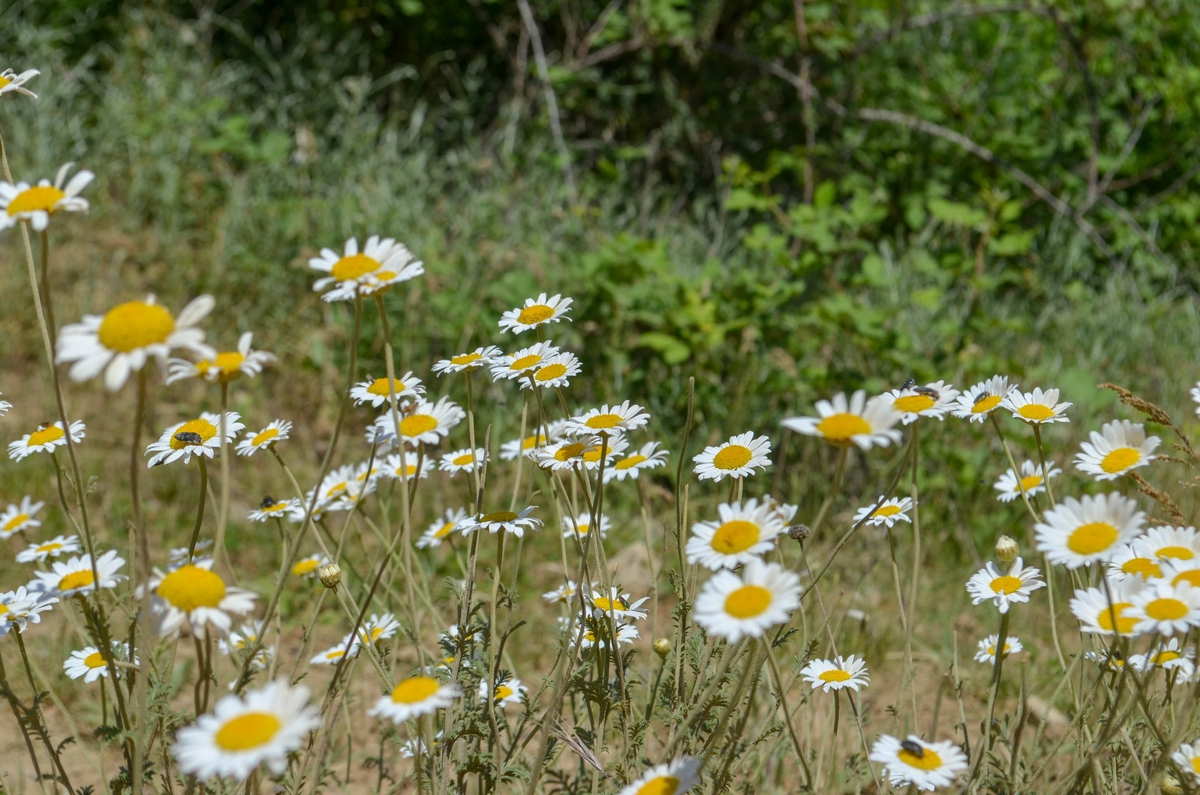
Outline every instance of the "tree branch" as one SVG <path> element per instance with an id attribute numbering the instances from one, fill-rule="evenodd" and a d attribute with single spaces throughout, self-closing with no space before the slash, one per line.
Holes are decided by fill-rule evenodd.
<path id="1" fill-rule="evenodd" d="M 521 16 L 534 48 L 535 60 L 543 87 L 551 129 L 561 159 L 564 178 L 571 203 L 576 204 L 578 200 L 571 164 L 570 152 L 566 144 L 562 131 L 560 114 L 556 96 L 550 77 L 541 37 L 527 0 L 517 0 Z"/>

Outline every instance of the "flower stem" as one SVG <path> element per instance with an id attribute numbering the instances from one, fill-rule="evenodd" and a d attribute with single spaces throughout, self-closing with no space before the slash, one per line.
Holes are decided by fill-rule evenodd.
<path id="1" fill-rule="evenodd" d="M 187 552 L 187 560 L 190 564 L 194 558 L 194 554 L 201 530 L 207 497 L 207 467 L 204 456 L 197 456 L 200 473 L 200 485 L 196 517 Z"/>

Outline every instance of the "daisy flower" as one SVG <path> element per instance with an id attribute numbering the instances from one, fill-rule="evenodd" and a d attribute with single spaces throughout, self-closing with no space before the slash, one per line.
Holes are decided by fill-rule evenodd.
<path id="1" fill-rule="evenodd" d="M 785 527 L 792 522 L 798 511 L 798 505 L 782 503 L 777 501 L 769 495 L 764 495 L 763 500 L 764 506 L 767 506 L 772 513 Z"/>
<path id="2" fill-rule="evenodd" d="M 570 643 L 573 649 L 578 639 L 580 648 L 585 649 L 598 648 L 602 649 L 611 647 L 610 638 L 615 634 L 610 630 L 608 620 L 585 619 L 581 639 L 577 631 L 572 633 L 570 637 Z M 641 636 L 638 630 L 633 624 L 616 622 L 615 627 L 616 646 L 631 644 Z M 560 615 L 558 622 L 561 632 L 565 632 L 569 624 L 569 619 Z"/>
<path id="3" fill-rule="evenodd" d="M 127 577 L 118 573 L 125 563 L 115 550 L 110 550 L 96 559 L 94 572 L 91 556 L 87 554 L 77 557 L 73 557 L 65 562 L 55 561 L 51 563 L 51 571 L 35 571 L 35 579 L 29 585 L 30 591 L 39 591 L 64 599 L 80 594 L 92 593 L 97 587 L 111 589 Z M 99 576 L 98 583 L 95 575 Z"/>
<path id="4" fill-rule="evenodd" d="M 939 420 L 944 420 L 945 415 L 950 412 L 960 394 L 958 390 L 940 380 L 923 386 L 919 386 L 911 381 L 901 387 L 884 394 L 881 398 L 894 411 L 900 413 L 903 424 L 908 425 L 922 417 L 933 417 Z"/>
<path id="5" fill-rule="evenodd" d="M 966 586 L 969 593 L 972 597 L 972 603 L 976 605 L 991 599 L 1002 614 L 1007 613 L 1011 603 L 1018 602 L 1028 602 L 1030 594 L 1035 590 L 1046 586 L 1038 569 L 1034 567 L 1024 568 L 1022 557 L 1017 557 L 1012 563 L 1007 573 L 1000 572 L 991 561 L 986 566 L 971 577 Z"/>
<path id="6" fill-rule="evenodd" d="M 1132 600 L 1132 605 L 1124 615 L 1134 622 L 1133 633 L 1138 634 L 1158 633 L 1169 637 L 1176 632 L 1185 633 L 1192 627 L 1200 627 L 1200 589 L 1186 583 L 1175 585 L 1164 582 L 1152 582 L 1141 590 Z"/>
<path id="7" fill-rule="evenodd" d="M 897 521 L 912 522 L 907 512 L 912 509 L 914 503 L 910 497 L 900 498 L 893 497 L 884 501 L 884 495 L 880 495 L 879 499 L 870 505 L 858 509 L 853 518 L 853 522 L 856 526 L 860 523 L 872 526 L 885 526 L 890 529 Z"/>
<path id="8" fill-rule="evenodd" d="M 200 557 L 204 552 L 212 547 L 213 543 L 213 539 L 200 539 L 195 543 L 194 554 L 189 554 L 189 547 L 180 547 L 169 550 L 168 557 L 169 568 L 173 569 L 188 562 L 191 557 Z"/>
<path id="9" fill-rule="evenodd" d="M 354 385 L 350 391 L 350 396 L 358 406 L 369 402 L 372 406 L 377 408 L 389 400 L 390 394 L 388 379 L 384 377 L 380 378 L 372 378 L 368 375 L 368 380 Z M 415 377 L 411 371 L 403 376 L 392 380 L 392 385 L 397 399 L 405 397 L 420 397 L 424 395 L 425 389 L 420 379 Z"/>
<path id="10" fill-rule="evenodd" d="M 399 630 L 401 625 L 392 613 L 388 612 L 381 615 L 373 614 L 368 620 L 364 621 L 358 632 L 358 642 L 370 646 L 377 645 L 380 641 L 390 639 Z"/>
<path id="11" fill-rule="evenodd" d="M 1135 424 L 1127 420 L 1118 420 L 1102 425 L 1102 433 L 1090 432 L 1090 442 L 1081 443 L 1082 452 L 1075 457 L 1075 464 L 1078 469 L 1093 476 L 1097 481 L 1112 480 L 1137 468 L 1144 466 L 1154 459 L 1153 451 L 1159 446 L 1161 440 L 1154 436 L 1146 437 L 1143 424 Z"/>
<path id="12" fill-rule="evenodd" d="M 449 707 L 455 698 L 461 697 L 462 693 L 461 687 L 454 683 L 444 684 L 431 677 L 418 675 L 404 680 L 395 686 L 389 695 L 381 697 L 368 713 L 370 716 L 390 719 L 396 724 Z"/>
<path id="13" fill-rule="evenodd" d="M 1084 496 L 1081 501 L 1069 496 L 1043 515 L 1043 521 L 1035 524 L 1036 550 L 1046 553 L 1050 561 L 1073 569 L 1099 561 L 1107 561 L 1115 555 L 1121 544 L 1129 541 L 1141 532 L 1146 515 L 1138 510 L 1135 501 L 1115 492 L 1106 495 Z"/>
<path id="14" fill-rule="evenodd" d="M 1112 672 L 1119 672 L 1124 668 L 1125 662 L 1119 649 L 1114 648 L 1102 651 L 1089 651 L 1085 652 L 1085 658 L 1096 663 L 1102 668 Z"/>
<path id="15" fill-rule="evenodd" d="M 831 444 L 844 447 L 855 445 L 866 451 L 875 445 L 886 446 L 901 439 L 901 432 L 892 428 L 901 418 L 901 414 L 892 409 L 889 400 L 877 397 L 867 401 L 865 391 L 855 391 L 848 402 L 844 393 L 837 394 L 831 401 L 821 400 L 816 403 L 817 417 L 796 417 L 783 420 L 782 426 L 801 434 L 821 437 Z"/>
<path id="16" fill-rule="evenodd" d="M 0 400 L 0 416 L 4 416 L 12 407 L 12 404 L 9 402 L 4 400 Z"/>
<path id="17" fill-rule="evenodd" d="M 756 474 L 756 470 L 768 468 L 771 464 L 770 460 L 771 444 L 767 436 L 754 437 L 753 431 L 731 437 L 728 441 L 716 446 L 707 446 L 704 451 L 694 456 L 693 461 L 695 465 L 694 472 L 700 480 L 711 479 L 718 482 L 727 477 L 743 478 Z"/>
<path id="18" fill-rule="evenodd" d="M 37 95 L 25 88 L 24 84 L 34 77 L 41 74 L 37 69 L 29 69 L 18 74 L 11 68 L 5 70 L 0 76 L 0 96 L 15 92 L 36 99 Z"/>
<path id="19" fill-rule="evenodd" d="M 948 741 L 929 743 L 912 734 L 904 741 L 888 735 L 881 735 L 873 745 L 869 757 L 871 761 L 882 763 L 894 787 L 905 783 L 923 791 L 932 791 L 938 788 L 951 786 L 960 773 L 966 770 L 968 765 L 966 756 L 957 745 Z"/>
<path id="20" fill-rule="evenodd" d="M 291 572 L 293 576 L 310 579 L 316 579 L 318 568 L 331 562 L 327 556 L 323 555 L 312 555 L 296 562 L 292 567 Z"/>
<path id="21" fill-rule="evenodd" d="M 697 784 L 700 779 L 700 761 L 689 757 L 682 757 L 668 763 L 652 767 L 618 793 L 618 795 L 681 795 Z"/>
<path id="22" fill-rule="evenodd" d="M 236 454 L 246 456 L 252 456 L 257 451 L 271 447 L 274 443 L 288 439 L 293 425 L 292 421 L 275 419 L 260 431 L 249 431 L 236 446 Z"/>
<path id="23" fill-rule="evenodd" d="M 73 651 L 68 659 L 63 662 L 63 670 L 70 679 L 83 679 L 86 685 L 96 681 L 101 677 L 108 677 L 109 673 L 104 657 L 96 646 L 88 646 L 80 650 Z M 126 643 L 111 641 L 112 656 L 118 660 L 129 660 L 129 649 Z M 136 657 L 131 662 L 136 665 L 138 661 Z"/>
<path id="24" fill-rule="evenodd" d="M 591 605 L 593 617 L 598 618 L 606 616 L 626 621 L 643 619 L 647 618 L 647 612 L 639 607 L 649 600 L 647 596 L 632 602 L 630 593 L 620 593 L 618 587 L 612 586 L 607 597 L 594 589 L 586 601 Z"/>
<path id="25" fill-rule="evenodd" d="M 17 554 L 16 561 L 20 563 L 42 562 L 51 557 L 56 557 L 63 554 L 74 553 L 81 551 L 81 546 L 77 535 L 65 536 L 60 535 L 51 540 L 37 544 L 32 544 L 25 550 Z"/>
<path id="26" fill-rule="evenodd" d="M 309 736 L 321 723 L 319 709 L 308 705 L 309 689 L 302 685 L 290 686 L 280 679 L 244 696 L 228 695 L 217 702 L 213 712 L 199 717 L 195 724 L 178 730 L 172 751 L 181 771 L 203 781 L 218 777 L 228 777 L 244 782 L 264 762 L 275 775 L 282 775 L 287 768 L 289 754 L 301 748 Z"/>
<path id="27" fill-rule="evenodd" d="M 20 632 L 24 632 L 29 622 L 40 623 L 40 614 L 51 609 L 59 601 L 57 597 L 36 588 L 36 583 L 31 583 L 31 587 L 21 586 L 14 590 L 6 593 L 0 593 L 0 637 L 5 636 L 14 625 Z"/>
<path id="28" fill-rule="evenodd" d="M 776 564 L 753 559 L 746 563 L 740 575 L 730 571 L 720 571 L 706 582 L 694 605 L 695 620 L 708 634 L 721 637 L 733 644 L 743 637 L 759 637 L 771 627 L 786 622 L 799 604 L 800 585 L 798 575 Z"/>
<path id="29" fill-rule="evenodd" d="M 41 526 L 41 522 L 35 518 L 40 509 L 44 506 L 44 502 L 33 503 L 30 496 L 25 495 L 19 504 L 10 504 L 0 516 L 0 539 L 7 539 L 17 532 Z"/>
<path id="30" fill-rule="evenodd" d="M 1181 744 L 1176 752 L 1172 754 L 1171 758 L 1185 773 L 1190 774 L 1194 785 L 1200 785 L 1200 738 L 1190 744 L 1186 743 Z"/>
<path id="31" fill-rule="evenodd" d="M 980 663 L 995 664 L 996 646 L 999 641 L 999 634 L 993 634 L 979 641 L 974 659 Z M 1023 646 L 1020 640 L 1014 636 L 1007 636 L 1005 640 L 1003 654 L 1006 659 L 1011 654 L 1023 652 Z"/>
<path id="32" fill-rule="evenodd" d="M 582 372 L 580 360 L 572 353 L 566 351 L 542 361 L 540 365 L 526 373 L 526 377 L 517 379 L 521 389 L 530 389 L 535 385 L 541 388 L 564 388 L 570 386 L 570 380 Z"/>
<path id="33" fill-rule="evenodd" d="M 334 287 L 321 297 L 327 302 L 353 300 L 357 297 L 371 295 L 393 284 L 409 280 L 424 273 L 423 263 L 415 260 L 407 247 L 390 238 L 382 239 L 374 235 L 367 239 L 363 252 L 359 252 L 357 239 L 352 237 L 346 241 L 341 257 L 330 248 L 323 248 L 319 256 L 309 260 L 310 267 L 317 271 L 330 274 L 314 282 L 314 290 L 318 292 Z"/>
<path id="34" fill-rule="evenodd" d="M 490 367 L 493 380 L 508 379 L 515 379 L 553 359 L 561 353 L 561 349 L 555 346 L 550 341 L 543 341 L 517 351 L 511 354 L 504 354 L 492 359 Z"/>
<path id="35" fill-rule="evenodd" d="M 1109 574 L 1117 579 L 1121 579 L 1129 575 L 1135 575 L 1144 580 L 1163 578 L 1163 569 L 1159 560 L 1152 556 L 1148 556 L 1142 552 L 1138 544 L 1139 539 L 1135 539 L 1132 543 L 1122 544 L 1109 562 Z"/>
<path id="36" fill-rule="evenodd" d="M 552 604 L 560 603 L 565 604 L 573 602 L 577 591 L 577 584 L 573 581 L 569 580 L 552 591 L 543 593 L 543 599 Z"/>
<path id="37" fill-rule="evenodd" d="M 154 454 L 148 463 L 148 469 L 163 464 L 168 464 L 181 459 L 186 466 L 194 455 L 213 459 L 216 452 L 225 444 L 229 444 L 244 427 L 238 412 L 226 412 L 224 416 L 224 437 L 221 433 L 222 417 L 218 414 L 204 412 L 197 418 L 176 424 L 165 430 L 159 440 L 148 445 L 145 451 L 147 455 Z"/>
<path id="38" fill-rule="evenodd" d="M 210 382 L 228 384 L 238 379 L 243 375 L 254 377 L 261 373 L 264 366 L 278 361 L 275 355 L 264 351 L 256 351 L 252 349 L 253 332 L 244 332 L 239 339 L 237 350 L 217 353 L 194 364 L 184 359 L 173 358 L 168 361 L 167 370 L 167 384 L 193 377 L 201 377 Z"/>
<path id="39" fill-rule="evenodd" d="M 568 420 L 565 429 L 566 433 L 585 434 L 605 434 L 614 435 L 642 428 L 648 423 L 650 416 L 643 407 L 627 400 L 619 405 L 605 405 Z"/>
<path id="40" fill-rule="evenodd" d="M 563 298 L 560 293 L 548 298 L 546 293 L 542 293 L 535 299 L 527 299 L 522 307 L 504 312 L 499 323 L 501 334 L 511 330 L 515 335 L 545 324 L 566 319 L 566 313 L 574 300 L 570 298 Z"/>
<path id="41" fill-rule="evenodd" d="M 348 655 L 352 657 L 356 655 L 360 649 L 360 645 L 356 640 L 352 641 L 349 635 L 346 635 L 338 644 L 316 655 L 310 660 L 310 664 L 335 665 L 344 657 Z"/>
<path id="42" fill-rule="evenodd" d="M 783 529 L 783 523 L 774 514 L 769 504 L 760 504 L 753 498 L 744 503 L 720 504 L 718 508 L 719 521 L 703 521 L 693 524 L 686 549 L 688 563 L 699 563 L 710 570 L 731 569 L 764 555 L 775 547 L 775 538 Z"/>
<path id="43" fill-rule="evenodd" d="M 1058 403 L 1059 389 L 1043 390 L 1039 386 L 1031 392 L 1026 393 L 1014 388 L 1002 403 L 1016 418 L 1031 424 L 1041 424 L 1057 422 L 1070 422 L 1063 412 L 1074 404 L 1068 402 Z"/>
<path id="44" fill-rule="evenodd" d="M 860 686 L 866 687 L 869 683 L 869 675 L 863 659 L 851 655 L 844 658 L 840 656 L 830 660 L 816 659 L 800 670 L 804 680 L 812 684 L 812 690 L 822 688 L 825 693 L 849 687 L 857 692 Z"/>
<path id="45" fill-rule="evenodd" d="M 470 472 L 481 467 L 487 459 L 487 451 L 482 448 L 464 448 L 442 456 L 438 467 L 443 471 L 448 471 L 452 477 L 459 472 Z"/>
<path id="46" fill-rule="evenodd" d="M 1192 662 L 1195 652 L 1190 646 L 1181 646 L 1180 638 L 1172 637 L 1168 643 L 1164 644 L 1160 643 L 1152 651 L 1147 654 L 1132 655 L 1129 659 L 1129 663 L 1135 670 L 1144 671 L 1156 667 L 1160 667 L 1168 671 L 1178 669 L 1182 672 L 1186 671 L 1185 678 L 1189 678 L 1194 666 Z"/>
<path id="47" fill-rule="evenodd" d="M 219 635 L 227 634 L 232 627 L 234 615 L 247 616 L 254 608 L 255 594 L 247 590 L 226 585 L 225 581 L 211 569 L 212 560 L 195 560 L 165 574 L 156 568 L 150 582 L 150 589 L 153 595 L 150 606 L 150 617 L 160 638 L 174 636 L 186 622 L 194 635 L 202 635 L 207 625 L 211 625 Z"/>
<path id="48" fill-rule="evenodd" d="M 281 519 L 298 511 L 303 512 L 304 507 L 298 498 L 279 500 L 266 495 L 261 502 L 258 509 L 251 511 L 248 516 L 249 520 L 257 522 L 265 522 L 274 518 Z"/>
<path id="49" fill-rule="evenodd" d="M 37 452 L 54 452 L 56 448 L 67 445 L 67 440 L 64 432 L 62 420 L 51 423 L 42 423 L 37 430 L 32 433 L 24 435 L 21 439 L 10 443 L 8 449 L 10 459 L 19 461 Z M 71 423 L 69 427 L 71 443 L 80 443 L 85 436 L 85 424 L 78 420 Z"/>
<path id="50" fill-rule="evenodd" d="M 474 351 L 453 356 L 448 359 L 441 360 L 434 364 L 431 370 L 438 375 L 463 372 L 491 365 L 494 360 L 503 355 L 501 349 L 496 346 L 485 346 L 474 349 Z"/>
<path id="51" fill-rule="evenodd" d="M 405 450 L 402 455 L 397 453 L 389 454 L 384 460 L 380 472 L 382 476 L 396 480 L 422 479 L 427 478 L 435 466 L 432 459 L 420 456 L 417 452 Z M 418 461 L 421 467 L 418 473 Z"/>
<path id="52" fill-rule="evenodd" d="M 956 417 L 967 419 L 972 422 L 984 422 L 991 412 L 1000 407 L 1011 392 L 1017 388 L 1016 384 L 1010 385 L 1007 377 L 996 375 L 973 386 L 957 398 L 956 405 L 952 413 Z"/>
<path id="53" fill-rule="evenodd" d="M 218 646 L 221 654 L 228 656 L 232 655 L 234 651 L 244 652 L 248 650 L 259 641 L 262 630 L 262 622 L 255 622 L 251 624 L 242 624 L 239 630 L 231 631 L 226 638 L 218 638 Z M 274 646 L 261 646 L 255 653 L 251 661 L 251 669 L 256 670 L 263 670 L 274 653 Z"/>
<path id="54" fill-rule="evenodd" d="M 584 513 L 576 517 L 574 521 L 568 516 L 562 517 L 563 529 L 563 537 L 569 538 L 576 537 L 582 540 L 590 531 L 591 518 L 590 514 Z M 606 537 L 611 525 L 609 517 L 601 515 L 599 522 L 599 534 L 602 539 Z"/>
<path id="55" fill-rule="evenodd" d="M 469 535 L 477 530 L 486 531 L 493 534 L 502 531 L 512 534 L 519 538 L 523 536 L 525 531 L 539 528 L 543 525 L 540 520 L 530 516 L 537 506 L 528 506 L 519 513 L 508 511 L 499 511 L 481 515 L 477 517 L 468 517 L 459 522 L 458 527 L 463 536 Z"/>
<path id="56" fill-rule="evenodd" d="M 627 478 L 638 479 L 641 470 L 660 467 L 665 465 L 669 454 L 666 450 L 658 450 L 659 442 L 649 442 L 641 447 L 638 451 L 615 461 L 610 466 L 606 466 L 604 477 L 606 483 L 614 479 L 622 481 Z"/>
<path id="57" fill-rule="evenodd" d="M 466 412 L 443 395 L 435 404 L 420 399 L 403 414 L 399 423 L 400 435 L 406 443 L 415 446 L 419 443 L 432 445 L 437 444 L 466 416 Z M 377 428 L 395 433 L 395 421 L 391 413 L 386 413 L 377 418 L 374 423 Z"/>
<path id="58" fill-rule="evenodd" d="M 94 179 L 94 174 L 87 170 L 80 170 L 64 185 L 67 175 L 74 164 L 66 163 L 58 170 L 53 184 L 47 179 L 41 179 L 35 187 L 23 181 L 14 185 L 7 182 L 0 182 L 0 224 L 0 231 L 14 226 L 20 221 L 28 221 L 33 229 L 40 232 L 48 227 L 51 216 L 59 211 L 87 212 L 89 203 L 78 195 Z M 0 84 L 0 92 L 9 85 Z"/>
<path id="59" fill-rule="evenodd" d="M 1200 560 L 1200 535 L 1194 527 L 1155 527 L 1132 542 L 1133 548 L 1146 557 L 1153 558 L 1160 561 L 1171 560 L 1187 561 Z"/>
<path id="60" fill-rule="evenodd" d="M 1146 585 L 1138 578 L 1127 578 L 1121 581 L 1107 580 L 1107 589 L 1094 587 L 1076 590 L 1069 604 L 1071 611 L 1081 623 L 1081 631 L 1085 633 L 1107 635 L 1118 634 L 1129 637 L 1139 634 L 1133 630 L 1139 619 L 1132 615 L 1133 603 Z M 1111 605 L 1109 597 L 1111 592 Z"/>
<path id="61" fill-rule="evenodd" d="M 605 461 L 606 470 L 610 460 L 622 454 L 629 445 L 623 437 L 602 438 L 598 436 L 568 439 L 550 444 L 537 450 L 534 457 L 540 467 L 556 471 L 561 470 L 576 469 L 581 465 L 588 470 L 599 469 L 601 454 L 606 452 Z"/>
<path id="62" fill-rule="evenodd" d="M 493 704 L 503 709 L 513 703 L 520 703 L 528 689 L 518 678 L 511 678 L 501 682 L 497 682 Z M 489 689 L 487 679 L 480 681 L 478 694 L 481 699 L 487 699 Z"/>
<path id="63" fill-rule="evenodd" d="M 1010 468 L 1003 473 L 993 487 L 999 492 L 998 499 L 1002 502 L 1010 502 L 1021 497 L 1022 491 L 1029 498 L 1046 491 L 1046 480 L 1061 474 L 1061 470 L 1049 463 L 1048 473 L 1043 474 L 1040 464 L 1036 464 L 1030 460 L 1025 460 L 1021 467 L 1021 478 L 1017 477 L 1015 472 Z"/>
<path id="64" fill-rule="evenodd" d="M 87 381 L 104 371 L 106 387 L 112 392 L 123 386 L 131 372 L 140 371 L 151 357 L 157 358 L 161 367 L 165 367 L 167 357 L 174 349 L 187 349 L 199 356 L 211 358 L 217 353 L 204 343 L 204 332 L 195 326 L 212 311 L 215 302 L 211 295 L 203 295 L 191 301 L 176 318 L 150 295 L 143 301 L 131 301 L 116 306 L 103 315 L 85 315 L 80 323 L 64 326 L 58 337 L 56 363 L 74 362 L 68 374 L 74 381 Z"/>
<path id="65" fill-rule="evenodd" d="M 1168 560 L 1162 567 L 1162 578 L 1173 585 L 1184 583 L 1189 584 L 1196 588 L 1200 588 L 1200 561 L 1182 561 Z"/>
<path id="66" fill-rule="evenodd" d="M 415 544 L 419 548 L 427 548 L 439 546 L 445 539 L 449 537 L 458 526 L 468 518 L 465 510 L 461 508 L 451 508 L 446 511 L 444 515 L 435 520 L 424 532 Z"/>

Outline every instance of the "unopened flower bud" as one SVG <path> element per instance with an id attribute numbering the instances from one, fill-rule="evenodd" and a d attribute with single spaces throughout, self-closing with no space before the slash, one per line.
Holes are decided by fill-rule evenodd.
<path id="1" fill-rule="evenodd" d="M 805 540 L 811 534 L 811 529 L 808 525 L 802 524 L 795 524 L 787 527 L 786 530 L 788 536 L 798 542 Z"/>
<path id="2" fill-rule="evenodd" d="M 341 568 L 335 563 L 329 563 L 319 567 L 318 572 L 318 576 L 323 586 L 330 589 L 336 588 L 339 584 L 341 580 Z"/>
<path id="3" fill-rule="evenodd" d="M 1008 536 L 1001 536 L 997 541 L 995 547 L 995 553 L 998 559 L 1006 563 L 1012 562 L 1019 555 L 1019 545 L 1014 539 Z"/>
<path id="4" fill-rule="evenodd" d="M 1183 795 L 1183 790 L 1178 780 L 1169 775 L 1165 775 L 1161 781 L 1160 790 L 1163 795 Z"/>
<path id="5" fill-rule="evenodd" d="M 665 638 L 660 638 L 654 641 L 653 646 L 654 652 L 662 658 L 665 658 L 669 652 L 671 647 L 671 643 L 669 639 Z"/>

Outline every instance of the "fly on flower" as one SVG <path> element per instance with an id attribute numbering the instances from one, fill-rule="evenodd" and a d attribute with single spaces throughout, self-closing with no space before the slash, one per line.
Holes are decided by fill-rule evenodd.
<path id="1" fill-rule="evenodd" d="M 923 417 L 931 417 L 943 421 L 946 414 L 950 412 L 960 394 L 958 390 L 942 381 L 938 381 L 922 386 L 907 384 L 899 389 L 891 391 L 880 397 L 886 402 L 890 402 L 891 409 L 901 415 L 902 422 L 907 425 Z"/>
<path id="2" fill-rule="evenodd" d="M 931 791 L 939 788 L 952 786 L 958 775 L 967 769 L 968 761 L 966 756 L 957 745 L 947 741 L 928 743 L 913 734 L 904 741 L 888 735 L 881 735 L 872 747 L 869 759 L 882 764 L 893 786 L 912 785 L 918 790 Z"/>
<path id="3" fill-rule="evenodd" d="M 170 426 L 162 435 L 159 440 L 148 445 L 145 451 L 147 455 L 154 454 L 148 463 L 149 468 L 182 459 L 183 464 L 188 464 L 193 456 L 212 459 L 224 444 L 229 444 L 244 427 L 237 412 L 225 412 L 222 429 L 222 415 L 204 412 L 199 417 Z"/>
<path id="4" fill-rule="evenodd" d="M 1011 393 L 1018 387 L 1014 384 L 1010 385 L 1007 377 L 996 375 L 971 387 L 970 389 L 958 396 L 953 415 L 974 422 L 984 422 L 993 411 L 1001 406 Z"/>
<path id="5" fill-rule="evenodd" d="M 87 212 L 89 203 L 79 195 L 95 176 L 91 171 L 81 170 L 66 182 L 66 176 L 75 164 L 67 163 L 60 167 L 53 183 L 44 178 L 33 186 L 25 182 L 20 182 L 15 185 L 0 180 L 0 226 L 0 230 L 12 227 L 21 221 L 27 221 L 33 229 L 40 232 L 48 227 L 51 216 L 61 211 L 72 212 Z M 1 95 L 7 86 L 0 86 Z"/>

